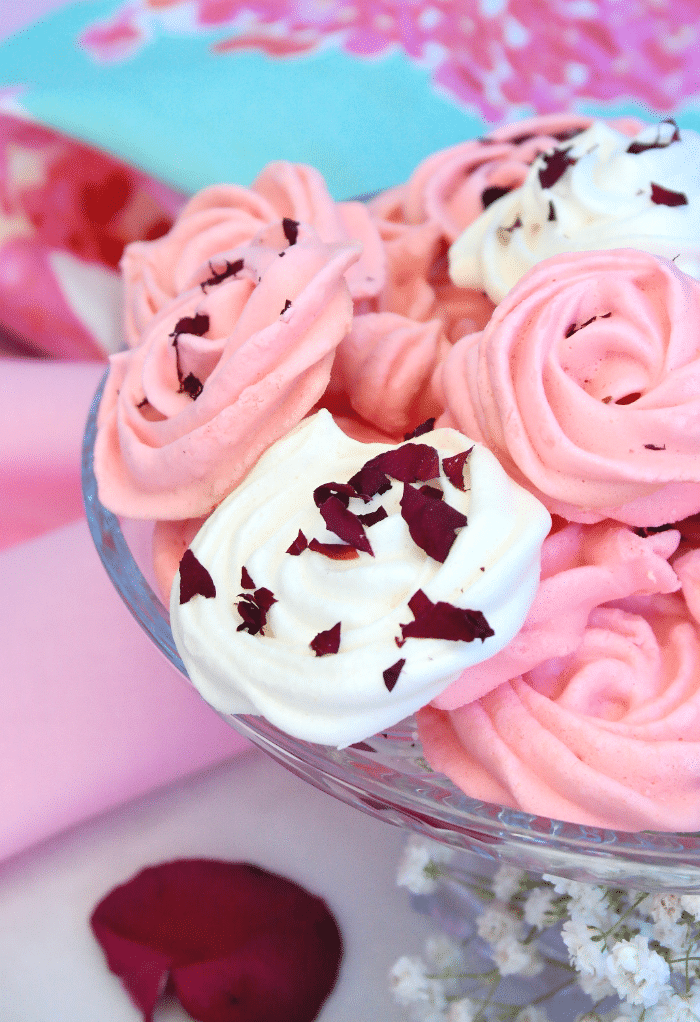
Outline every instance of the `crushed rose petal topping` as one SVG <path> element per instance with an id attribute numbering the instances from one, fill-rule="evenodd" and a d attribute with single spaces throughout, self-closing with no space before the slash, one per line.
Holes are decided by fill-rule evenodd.
<path id="1" fill-rule="evenodd" d="M 465 492 L 464 468 L 469 457 L 473 449 L 473 444 L 472 446 L 456 455 L 442 459 L 442 467 L 446 476 L 451 484 L 460 491 Z"/>
<path id="2" fill-rule="evenodd" d="M 407 603 L 414 616 L 414 621 L 401 626 L 402 632 L 402 640 L 397 640 L 397 645 L 402 645 L 407 638 L 435 638 L 456 641 L 471 642 L 478 638 L 483 641 L 494 633 L 481 611 L 459 608 L 442 600 L 433 604 L 422 590 L 418 590 Z"/>
<path id="3" fill-rule="evenodd" d="M 252 635 L 261 634 L 267 622 L 267 614 L 271 606 L 277 601 L 272 592 L 267 588 L 261 587 L 251 595 L 247 594 L 235 605 L 242 619 L 242 623 L 237 627 L 237 631 L 247 631 Z"/>
<path id="4" fill-rule="evenodd" d="M 179 567 L 180 578 L 179 601 L 181 605 L 187 603 L 196 595 L 200 595 L 206 598 L 214 598 L 216 594 L 216 588 L 209 572 L 198 560 L 190 548 L 188 548 L 181 559 Z"/>
<path id="5" fill-rule="evenodd" d="M 417 546 L 440 563 L 444 563 L 456 538 L 457 530 L 467 524 L 467 516 L 442 500 L 442 492 L 439 499 L 429 493 L 419 490 L 405 483 L 400 505 L 402 515 L 408 526 L 410 534 Z"/>
<path id="6" fill-rule="evenodd" d="M 400 674 L 406 662 L 405 657 L 397 661 L 390 667 L 383 671 L 383 677 L 384 683 L 388 691 L 392 692 L 398 680 Z"/>
<path id="7" fill-rule="evenodd" d="M 332 628 L 319 632 L 309 644 L 316 656 L 323 656 L 331 654 L 337 654 L 340 646 L 341 630 L 341 622 L 337 622 Z"/>

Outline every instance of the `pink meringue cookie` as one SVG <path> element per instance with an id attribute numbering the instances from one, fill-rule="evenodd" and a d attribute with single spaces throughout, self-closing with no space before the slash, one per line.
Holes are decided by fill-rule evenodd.
<path id="1" fill-rule="evenodd" d="M 450 348 L 439 319 L 421 323 L 389 312 L 355 316 L 350 333 L 339 344 L 334 364 L 331 388 L 347 397 L 354 412 L 389 437 L 399 438 L 427 419 L 439 415 L 443 409 L 431 387 L 431 376 Z"/>
<path id="2" fill-rule="evenodd" d="M 179 294 L 211 276 L 211 264 L 221 266 L 234 250 L 247 243 L 263 229 L 285 217 L 312 225 L 323 242 L 346 244 L 353 239 L 362 242 L 362 251 L 356 263 L 349 267 L 347 280 L 353 299 L 364 299 L 375 295 L 384 284 L 385 259 L 379 234 L 365 206 L 358 202 L 334 203 L 320 172 L 309 166 L 281 161 L 268 164 L 250 188 L 229 184 L 217 184 L 202 189 L 186 204 L 169 233 L 156 241 L 132 243 L 125 251 L 121 264 L 125 287 L 125 330 L 127 342 L 132 347 L 139 343 L 142 332 L 156 313 Z"/>
<path id="3" fill-rule="evenodd" d="M 163 308 L 154 318 L 140 345 L 113 358 L 99 413 L 94 462 L 101 501 L 114 512 L 135 518 L 182 519 L 205 516 L 237 485 L 264 450 L 290 430 L 309 412 L 327 387 L 335 349 L 352 323 L 352 301 L 343 275 L 360 254 L 359 244 L 325 245 L 311 228 L 300 225 L 296 242 L 288 245 L 280 223 L 230 253 L 226 280 L 190 288 Z"/>
<path id="4" fill-rule="evenodd" d="M 544 662 L 537 668 L 502 685 L 475 702 L 447 713 L 428 706 L 418 712 L 419 733 L 428 762 L 472 797 L 515 807 L 532 814 L 618 830 L 697 831 L 700 827 L 700 634 L 681 597 L 657 595 L 637 598 L 592 610 L 583 639 L 574 654 Z"/>
<path id="5" fill-rule="evenodd" d="M 539 588 L 522 628 L 509 645 L 487 661 L 467 669 L 431 703 L 435 708 L 452 710 L 481 697 L 488 692 L 549 660 L 571 655 L 581 643 L 591 611 L 602 604 L 640 594 L 672 593 L 680 588 L 680 580 L 668 560 L 678 546 L 681 534 L 675 529 L 642 538 L 626 527 L 606 522 L 593 526 L 570 524 L 548 536 L 543 545 Z"/>
<path id="6" fill-rule="evenodd" d="M 573 521 L 593 523 L 608 517 L 635 526 L 656 526 L 674 522 L 700 511 L 700 284 L 668 261 L 636 250 L 568 253 L 545 260 L 528 272 L 501 302 L 484 330 L 458 341 L 443 364 L 442 385 L 447 410 L 438 425 L 453 426 L 485 444 L 498 456 L 507 471 L 542 500 L 551 512 Z"/>
<path id="7" fill-rule="evenodd" d="M 427 221 L 438 225 L 443 236 L 451 243 L 480 215 L 495 195 L 489 196 L 489 190 L 508 191 L 522 185 L 530 166 L 538 156 L 588 128 L 594 122 L 592 117 L 573 114 L 551 114 L 516 122 L 492 131 L 483 138 L 466 141 L 433 154 L 420 164 L 395 200 L 399 198 L 406 224 L 419 224 Z M 627 117 L 611 123 L 619 130 L 632 136 L 642 128 L 642 122 Z"/>
<path id="8" fill-rule="evenodd" d="M 438 225 L 431 222 L 415 225 L 402 222 L 402 211 L 395 206 L 391 194 L 387 201 L 383 195 L 369 204 L 385 248 L 387 264 L 385 285 L 372 300 L 359 305 L 358 312 L 387 312 L 399 314 L 420 322 L 438 318 L 442 320 L 447 338 L 453 342 L 466 333 L 482 329 L 488 321 L 495 306 L 483 291 L 458 287 L 450 281 L 447 256 L 447 244 L 441 237 Z"/>

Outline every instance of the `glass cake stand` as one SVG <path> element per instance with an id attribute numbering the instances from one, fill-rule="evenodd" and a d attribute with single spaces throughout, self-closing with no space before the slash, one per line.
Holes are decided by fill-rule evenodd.
<path id="1" fill-rule="evenodd" d="M 541 874 L 545 872 L 585 881 L 652 891 L 700 891 L 700 834 L 630 833 L 579 825 L 533 815 L 469 798 L 442 775 L 432 771 L 423 758 L 411 717 L 373 738 L 341 750 L 297 740 L 255 715 L 222 715 L 228 723 L 293 773 L 346 803 L 377 818 L 495 862 L 502 862 Z M 114 586 L 141 627 L 175 667 L 189 680 L 171 633 L 168 610 L 149 585 L 131 553 L 118 519 L 99 502 L 93 468 L 93 455 L 97 409 L 104 384 L 104 379 L 93 400 L 84 437 L 82 459 L 82 483 L 88 523 L 99 555 Z"/>

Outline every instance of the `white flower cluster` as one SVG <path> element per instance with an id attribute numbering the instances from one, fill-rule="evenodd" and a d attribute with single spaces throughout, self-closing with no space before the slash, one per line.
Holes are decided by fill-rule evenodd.
<path id="1" fill-rule="evenodd" d="M 486 1022 L 491 1019 L 507 1019 L 511 1022 L 547 1022 L 546 1001 L 569 988 L 593 1002 L 588 1012 L 578 1012 L 578 1022 L 700 1022 L 700 895 L 652 894 L 597 886 L 546 875 L 540 881 L 510 866 L 501 866 L 491 878 L 479 877 L 453 863 L 454 851 L 414 835 L 409 841 L 399 869 L 398 883 L 417 894 L 432 895 L 440 883 L 467 885 L 485 906 L 475 919 L 476 937 L 460 944 L 445 936 L 430 938 L 421 957 L 401 957 L 390 974 L 390 986 L 396 1000 L 416 1022 Z M 552 985 L 526 1005 L 505 1003 L 495 995 L 503 977 L 538 977 L 545 966 L 554 975 Z M 474 951 L 476 938 L 480 954 L 491 958 L 492 968 L 468 972 L 466 950 Z M 558 943 L 561 954 L 552 949 Z"/>

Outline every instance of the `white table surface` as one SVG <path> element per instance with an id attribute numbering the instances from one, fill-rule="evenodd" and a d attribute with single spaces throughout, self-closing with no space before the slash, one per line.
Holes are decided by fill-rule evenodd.
<path id="1" fill-rule="evenodd" d="M 87 924 L 92 908 L 111 887 L 124 881 L 147 865 L 180 857 L 209 857 L 251 862 L 291 878 L 325 899 L 338 919 L 345 943 L 345 956 L 338 985 L 318 1016 L 319 1022 L 396 1022 L 404 1017 L 387 992 L 387 970 L 402 953 L 419 954 L 432 924 L 410 908 L 408 891 L 395 887 L 395 870 L 405 837 L 402 832 L 349 807 L 295 777 L 262 753 L 254 749 L 218 769 L 110 812 L 0 865 L 0 1022 L 139 1022 L 141 1016 L 107 966 Z M 190 1017 L 172 1001 L 157 1011 L 156 1022 L 184 1022 Z"/>

